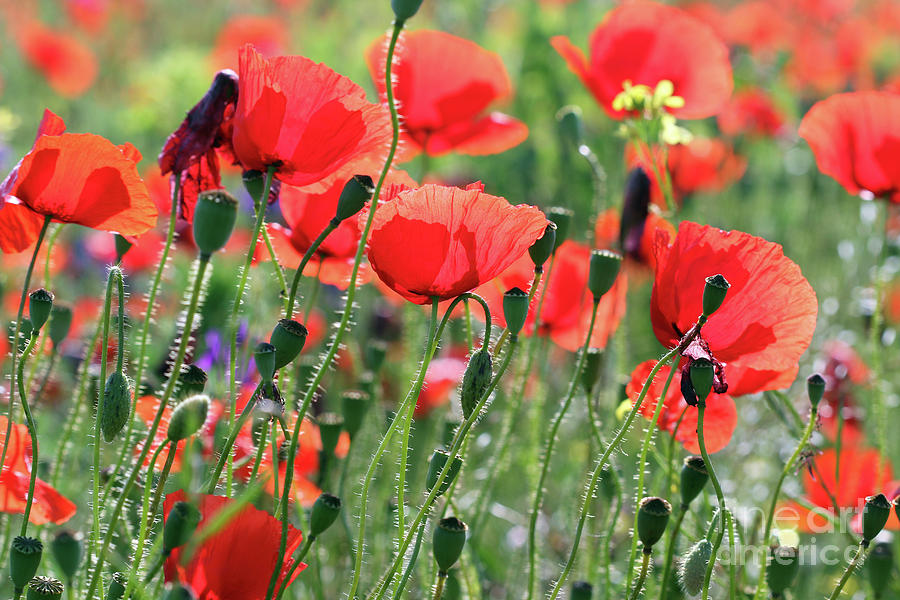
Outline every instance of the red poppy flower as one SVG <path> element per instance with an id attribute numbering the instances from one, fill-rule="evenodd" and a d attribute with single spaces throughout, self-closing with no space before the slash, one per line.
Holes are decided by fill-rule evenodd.
<path id="1" fill-rule="evenodd" d="M 612 108 L 613 99 L 622 91 L 625 80 L 654 88 L 662 80 L 672 81 L 675 95 L 684 98 L 684 106 L 670 111 L 679 118 L 694 119 L 709 117 L 718 112 L 730 96 L 733 84 L 727 48 L 708 26 L 677 8 L 646 1 L 636 1 L 622 5 L 612 10 L 590 37 L 590 60 L 564 36 L 554 36 L 551 43 L 611 117 L 622 118 L 625 114 Z"/>
<path id="2" fill-rule="evenodd" d="M 474 155 L 496 154 L 512 148 L 526 139 L 529 130 L 523 122 L 498 112 L 487 112 L 488 106 L 512 97 L 512 86 L 505 68 L 499 56 L 468 40 L 439 31 L 422 30 L 402 33 L 395 54 L 395 65 L 392 72 L 395 82 L 395 96 L 402 119 L 404 145 L 401 160 L 407 160 L 422 152 L 435 156 L 452 152 Z M 367 51 L 367 60 L 371 74 L 382 100 L 386 102 L 385 67 L 387 44 L 380 38 Z"/>
<path id="3" fill-rule="evenodd" d="M 52 30 L 37 22 L 32 22 L 23 29 L 20 40 L 21 49 L 27 61 L 45 76 L 48 83 L 58 94 L 70 98 L 75 98 L 81 95 L 93 85 L 98 72 L 97 61 L 92 51 L 80 41 L 70 35 Z"/>
<path id="4" fill-rule="evenodd" d="M 784 7 L 764 0 L 741 2 L 730 9 L 725 16 L 724 35 L 729 44 L 743 46 L 749 49 L 752 54 L 768 58 L 773 57 L 778 51 L 787 49 L 795 29 L 789 17 L 785 15 Z"/>
<path id="5" fill-rule="evenodd" d="M 721 308 L 711 317 L 693 346 L 722 367 L 728 391 L 734 396 L 790 386 L 797 375 L 799 358 L 810 344 L 816 321 L 817 303 L 815 293 L 796 264 L 784 256 L 781 246 L 743 232 L 722 230 L 689 222 L 682 222 L 671 245 L 661 236 L 657 245 L 657 267 L 651 300 L 651 319 L 657 339 L 666 347 L 674 347 L 702 313 L 702 295 L 707 275 L 722 274 L 732 285 Z"/>
<path id="6" fill-rule="evenodd" d="M 685 401 L 680 390 L 682 373 L 677 369 L 668 388 L 657 423 L 659 429 L 675 435 L 675 439 L 682 444 L 686 451 L 696 454 L 700 452 L 697 432 L 699 412 L 697 406 L 689 406 Z M 708 398 L 704 421 L 704 441 L 708 452 L 714 453 L 726 447 L 729 443 L 737 423 L 737 411 L 733 399 L 727 394 L 712 393 Z M 647 419 L 652 419 L 666 382 L 671 371 L 669 365 L 661 368 L 652 382 L 640 409 L 640 414 Z M 648 360 L 638 365 L 631 374 L 631 378 L 626 387 L 627 396 L 633 403 L 637 399 L 656 361 Z"/>
<path id="7" fill-rule="evenodd" d="M 746 88 L 734 94 L 730 101 L 717 117 L 717 122 L 720 130 L 728 136 L 746 135 L 760 137 L 773 137 L 783 133 L 786 127 L 785 118 L 781 110 L 776 107 L 770 95 L 760 88 Z"/>
<path id="8" fill-rule="evenodd" d="M 389 114 L 382 106 L 369 103 L 362 88 L 327 67 L 300 56 L 277 57 L 267 61 L 252 46 L 246 45 L 240 50 L 240 92 L 234 121 L 233 142 L 235 153 L 245 169 L 265 171 L 271 165 L 277 165 L 276 176 L 286 183 L 299 186 L 314 184 L 328 177 L 348 178 L 353 175 L 353 161 L 386 155 L 391 133 Z"/>
<path id="9" fill-rule="evenodd" d="M 239 51 L 246 44 L 252 44 L 264 57 L 268 58 L 285 54 L 288 48 L 289 34 L 285 21 L 274 17 L 255 15 L 238 15 L 232 17 L 225 23 L 217 36 L 210 58 L 213 68 L 217 70 L 237 68 Z"/>
<path id="10" fill-rule="evenodd" d="M 66 0 L 65 5 L 66 11 L 70 19 L 80 27 L 91 34 L 99 34 L 105 29 L 109 19 L 112 7 L 110 0 Z"/>
<path id="11" fill-rule="evenodd" d="M 815 104 L 804 117 L 799 128 L 799 135 L 805 139 L 812 149 L 819 169 L 836 180 L 852 195 L 865 191 L 895 203 L 900 203 L 900 95 L 874 91 L 838 94 Z"/>
<path id="12" fill-rule="evenodd" d="M 27 427 L 23 425 L 13 424 L 5 460 L 0 471 L 0 512 L 12 514 L 24 514 L 29 488 L 32 465 L 32 447 Z M 50 522 L 62 524 L 72 517 L 76 511 L 75 504 L 63 496 L 51 486 L 38 478 L 36 482 L 29 522 L 36 525 L 40 525 Z M 0 451 L 7 445 L 6 432 L 8 421 L 5 416 L 0 416 Z"/>
<path id="13" fill-rule="evenodd" d="M 417 399 L 414 415 L 417 418 L 423 418 L 430 414 L 434 409 L 445 404 L 449 401 L 451 393 L 462 380 L 466 367 L 466 360 L 456 357 L 444 357 L 435 359 L 430 363 L 426 372 L 424 385 Z"/>
<path id="14" fill-rule="evenodd" d="M 873 43 L 876 37 L 870 24 L 861 19 L 850 19 L 841 23 L 834 29 L 824 30 L 805 26 L 792 36 L 791 56 L 784 68 L 786 81 L 799 93 L 820 97 L 840 91 L 849 87 L 866 88 L 872 86 L 872 74 L 868 64 L 868 58 L 873 51 Z"/>
<path id="15" fill-rule="evenodd" d="M 263 600 L 266 595 L 270 576 L 277 563 L 281 532 L 281 523 L 270 515 L 247 504 L 221 529 L 203 542 L 187 566 L 180 565 L 182 548 L 177 549 L 164 561 L 165 582 L 178 581 L 190 585 L 199 600 Z M 198 530 L 202 530 L 216 514 L 235 500 L 229 498 L 203 494 L 193 498 L 202 516 Z M 281 584 L 293 564 L 292 556 L 301 543 L 302 533 L 289 524 L 285 559 L 276 585 Z M 175 502 L 189 500 L 182 489 L 166 496 L 164 503 L 164 514 L 166 518 Z M 306 567 L 302 565 L 292 576 L 291 581 Z"/>
<path id="16" fill-rule="evenodd" d="M 476 183 L 464 189 L 429 184 L 417 189 L 402 192 L 378 209 L 374 219 L 368 247 L 369 262 L 381 280 L 396 292 L 415 303 L 426 304 L 435 296 L 443 300 L 451 299 L 495 277 L 526 251 L 531 244 L 542 236 L 547 224 L 545 215 L 535 207 L 524 205 L 511 206 L 505 199 L 484 193 L 482 184 Z"/>

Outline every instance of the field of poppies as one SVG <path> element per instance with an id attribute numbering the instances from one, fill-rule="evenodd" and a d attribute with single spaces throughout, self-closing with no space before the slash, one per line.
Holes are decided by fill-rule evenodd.
<path id="1" fill-rule="evenodd" d="M 8 334 L 0 337 L 0 596 L 21 599 L 379 600 L 898 599 L 900 488 L 891 464 L 900 460 L 900 351 L 900 5 L 894 0 L 489 0 L 288 0 L 181 2 L 170 0 L 0 0 L 0 310 Z"/>

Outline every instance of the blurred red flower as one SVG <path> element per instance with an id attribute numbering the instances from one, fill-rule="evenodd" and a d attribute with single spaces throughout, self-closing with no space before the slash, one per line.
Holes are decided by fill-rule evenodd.
<path id="1" fill-rule="evenodd" d="M 653 88 L 662 80 L 670 80 L 674 86 L 674 94 L 684 99 L 684 107 L 670 110 L 678 118 L 695 119 L 712 116 L 720 110 L 731 94 L 733 83 L 727 48 L 709 27 L 683 11 L 673 7 L 646 1 L 637 1 L 624 4 L 612 10 L 592 34 L 590 40 L 590 60 L 564 36 L 554 36 L 551 43 L 611 117 L 622 118 L 625 114 L 612 108 L 613 99 L 623 90 L 623 82 L 628 81 L 635 85 L 643 84 Z"/>
<path id="2" fill-rule="evenodd" d="M 675 347 L 702 312 L 702 296 L 706 277 L 721 273 L 732 285 L 723 305 L 709 320 L 692 346 L 723 367 L 727 389 L 733 396 L 788 387 L 796 377 L 799 359 L 810 343 L 816 322 L 817 304 L 815 293 L 796 264 L 784 256 L 781 246 L 739 231 L 726 231 L 685 221 L 680 224 L 676 237 L 671 241 L 663 235 L 658 238 L 656 275 L 651 298 L 651 319 L 657 339 L 666 347 Z"/>
<path id="3" fill-rule="evenodd" d="M 70 20 L 86 31 L 92 34 L 99 34 L 105 29 L 109 20 L 112 7 L 112 0 L 66 0 L 65 7 Z"/>
<path id="4" fill-rule="evenodd" d="M 777 107 L 768 93 L 759 88 L 752 87 L 743 89 L 735 93 L 729 102 L 716 118 L 720 130 L 727 136 L 732 136 L 744 135 L 762 137 L 773 137 L 785 132 L 786 119 L 781 110 Z"/>
<path id="5" fill-rule="evenodd" d="M 81 42 L 71 35 L 52 30 L 37 21 L 27 24 L 21 32 L 20 41 L 21 50 L 27 61 L 45 77 L 49 85 L 59 94 L 68 98 L 76 98 L 88 90 L 93 84 L 98 73 L 98 64 L 93 52 Z"/>
<path id="6" fill-rule="evenodd" d="M 266 595 L 270 576 L 277 563 L 281 532 L 281 523 L 271 515 L 247 504 L 219 531 L 206 539 L 185 567 L 180 564 L 183 548 L 175 549 L 164 562 L 165 582 L 178 581 L 190 585 L 199 600 L 263 600 Z M 163 511 L 166 518 L 176 501 L 195 501 L 202 516 L 198 529 L 202 530 L 218 512 L 234 501 L 225 497 L 201 494 L 189 499 L 182 489 L 166 496 Z M 277 584 L 281 584 L 293 564 L 292 556 L 301 543 L 302 533 L 289 524 L 285 558 Z M 302 565 L 293 575 L 291 581 L 306 566 Z"/>
<path id="7" fill-rule="evenodd" d="M 214 70 L 233 69 L 237 67 L 239 60 L 239 51 L 246 44 L 252 44 L 260 54 L 267 58 L 285 54 L 288 50 L 289 32 L 284 20 L 274 17 L 258 15 L 237 15 L 230 18 L 223 26 L 216 38 L 214 47 L 210 57 L 210 61 Z"/>
<path id="8" fill-rule="evenodd" d="M 402 33 L 397 47 L 393 71 L 395 98 L 398 104 L 403 131 L 401 161 L 410 159 L 421 152 L 434 156 L 454 152 L 472 155 L 482 155 L 500 153 L 525 141 L 529 129 L 523 122 L 498 112 L 487 112 L 488 106 L 512 97 L 512 86 L 505 68 L 499 56 L 468 40 L 439 31 L 421 30 Z M 387 45 L 382 38 L 368 48 L 367 60 L 371 74 L 382 100 L 386 103 L 385 72 Z"/>
<path id="9" fill-rule="evenodd" d="M 449 401 L 451 393 L 462 380 L 467 364 L 466 360 L 458 357 L 449 356 L 434 359 L 429 365 L 425 376 L 424 385 L 417 399 L 414 415 L 415 418 L 423 418 L 429 415 L 434 409 L 445 404 Z"/>

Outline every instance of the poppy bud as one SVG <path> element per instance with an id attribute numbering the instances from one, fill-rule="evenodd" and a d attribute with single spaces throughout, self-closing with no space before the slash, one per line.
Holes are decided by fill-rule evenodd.
<path id="1" fill-rule="evenodd" d="M 877 536 L 885 526 L 890 515 L 891 505 L 883 494 L 876 495 L 867 497 L 863 510 L 862 517 L 862 529 L 863 545 L 867 546 L 869 542 Z"/>
<path id="2" fill-rule="evenodd" d="M 705 538 L 700 540 L 692 546 L 681 562 L 679 569 L 679 578 L 684 591 L 691 596 L 696 596 L 701 592 L 708 564 L 712 554 L 712 544 Z"/>
<path id="3" fill-rule="evenodd" d="M 807 378 L 807 390 L 810 403 L 813 408 L 817 407 L 824 393 L 826 385 L 825 379 L 819 374 L 815 373 Z"/>
<path id="4" fill-rule="evenodd" d="M 329 456 L 333 455 L 343 429 L 344 423 L 343 417 L 337 413 L 329 412 L 321 414 L 318 418 L 318 422 L 320 437 L 322 445 L 322 452 Z"/>
<path id="5" fill-rule="evenodd" d="M 78 570 L 82 559 L 84 546 L 83 541 L 83 536 L 79 533 L 73 533 L 62 529 L 54 538 L 50 543 L 50 549 L 53 556 L 59 566 L 60 571 L 65 577 L 70 582 Z"/>
<path id="6" fill-rule="evenodd" d="M 557 226 L 553 221 L 547 223 L 544 234 L 529 247 L 529 254 L 535 266 L 535 272 L 539 273 L 543 271 L 543 265 L 549 258 L 555 248 L 555 243 L 557 232 Z"/>
<path id="7" fill-rule="evenodd" d="M 176 442 L 186 439 L 200 430 L 206 421 L 210 402 L 208 396 L 200 394 L 185 399 L 173 409 L 166 433 L 169 442 Z"/>
<path id="8" fill-rule="evenodd" d="M 194 210 L 193 233 L 195 243 L 200 252 L 201 257 L 209 258 L 213 253 L 223 248 L 228 241 L 234 228 L 237 217 L 238 204 L 236 199 L 223 189 L 200 192 Z"/>
<path id="9" fill-rule="evenodd" d="M 893 568 L 894 560 L 892 544 L 887 542 L 879 542 L 874 544 L 866 562 L 870 584 L 874 593 L 875 598 L 880 598 L 887 588 L 891 580 L 891 575 Z"/>
<path id="10" fill-rule="evenodd" d="M 433 538 L 433 549 L 435 560 L 439 568 L 439 573 L 447 573 L 452 566 L 456 563 L 460 556 L 464 546 L 466 538 L 467 525 L 455 517 L 448 517 L 440 520 L 435 530 Z"/>
<path id="11" fill-rule="evenodd" d="M 311 538 L 315 538 L 328 529 L 335 521 L 340 513 L 342 504 L 340 498 L 327 493 L 323 493 L 315 500 L 311 513 L 309 534 Z"/>
<path id="12" fill-rule="evenodd" d="M 46 576 L 36 576 L 28 583 L 26 600 L 57 600 L 61 598 L 64 588 L 62 582 L 57 579 Z"/>
<path id="13" fill-rule="evenodd" d="M 275 373 L 275 361 L 276 349 L 274 345 L 265 342 L 261 342 L 255 347 L 254 354 L 254 359 L 256 366 L 261 378 L 264 383 L 271 383 Z"/>
<path id="14" fill-rule="evenodd" d="M 168 586 L 166 591 L 162 598 L 164 600 L 197 600 L 197 597 L 191 587 L 185 584 L 179 583 L 175 583 Z"/>
<path id="15" fill-rule="evenodd" d="M 116 264 L 120 263 L 129 250 L 133 247 L 133 244 L 120 234 L 116 233 L 114 236 L 116 255 Z"/>
<path id="16" fill-rule="evenodd" d="M 778 546 L 770 548 L 770 560 L 766 572 L 766 580 L 769 588 L 774 598 L 781 597 L 784 591 L 790 588 L 796 577 L 799 571 L 799 554 L 797 548 L 786 546 Z"/>
<path id="17" fill-rule="evenodd" d="M 574 218 L 574 212 L 569 209 L 561 207 L 551 207 L 546 212 L 548 219 L 556 225 L 555 238 L 553 248 L 553 253 L 567 240 L 572 219 Z"/>
<path id="18" fill-rule="evenodd" d="M 276 349 L 275 364 L 275 368 L 279 369 L 290 363 L 303 349 L 308 333 L 306 327 L 296 321 L 289 319 L 281 319 L 275 327 L 270 337 L 270 342 Z"/>
<path id="19" fill-rule="evenodd" d="M 503 309 L 504 315 L 507 325 L 507 329 L 512 336 L 518 335 L 525 323 L 527 317 L 529 305 L 528 294 L 519 288 L 515 287 L 505 292 L 503 299 Z"/>
<path id="20" fill-rule="evenodd" d="M 16 590 L 23 590 L 36 573 L 40 563 L 43 549 L 42 543 L 36 538 L 17 536 L 12 541 L 9 558 L 10 577 Z"/>
<path id="21" fill-rule="evenodd" d="M 34 330 L 39 330 L 46 322 L 50 315 L 53 303 L 53 295 L 45 289 L 41 288 L 31 292 L 29 295 L 29 317 Z"/>
<path id="22" fill-rule="evenodd" d="M 375 339 L 366 343 L 366 347 L 364 353 L 364 362 L 369 370 L 377 373 L 381 368 L 387 355 L 387 343 L 383 340 Z"/>
<path id="23" fill-rule="evenodd" d="M 637 523 L 638 527 L 638 536 L 644 546 L 644 552 L 648 553 L 654 544 L 660 540 L 665 531 L 671 512 L 671 505 L 664 499 L 657 497 L 646 497 L 641 500 L 639 504 Z"/>
<path id="24" fill-rule="evenodd" d="M 446 464 L 449 457 L 449 453 L 440 449 L 435 449 L 431 458 L 427 472 L 426 485 L 427 492 L 431 492 L 437 482 L 440 475 Z M 441 486 L 440 486 L 437 497 L 445 493 L 459 473 L 464 460 L 458 454 L 454 459 Z"/>
<path id="25" fill-rule="evenodd" d="M 596 348 L 589 348 L 586 354 L 584 368 L 581 374 L 581 382 L 587 395 L 590 396 L 599 379 L 600 375 L 603 354 L 602 349 Z"/>
<path id="26" fill-rule="evenodd" d="M 202 393 L 208 380 L 208 376 L 204 370 L 195 364 L 183 365 L 180 371 L 179 378 L 179 397 L 185 397 Z"/>
<path id="27" fill-rule="evenodd" d="M 714 366 L 710 361 L 704 358 L 699 358 L 692 361 L 690 365 L 690 382 L 699 402 L 705 403 L 706 400 L 712 388 L 714 376 Z"/>
<path id="28" fill-rule="evenodd" d="M 624 255 L 641 260 L 641 242 L 644 234 L 649 213 L 649 207 L 651 199 L 651 181 L 642 167 L 638 166 L 630 171 L 626 179 L 620 223 L 619 238 L 619 245 Z"/>
<path id="29" fill-rule="evenodd" d="M 423 2 L 423 0 L 391 0 L 391 5 L 397 20 L 401 23 L 409 19 L 417 13 Z"/>
<path id="30" fill-rule="evenodd" d="M 120 600 L 123 598 L 127 584 L 128 577 L 125 573 L 119 572 L 115 572 L 112 576 L 106 594 L 106 600 Z"/>
<path id="31" fill-rule="evenodd" d="M 582 117 L 582 111 L 580 107 L 573 105 L 568 105 L 560 109 L 556 114 L 556 118 L 558 125 L 558 131 L 563 141 L 577 148 L 583 144 L 584 136 L 584 125 Z"/>
<path id="32" fill-rule="evenodd" d="M 492 378 L 492 358 L 489 350 L 485 347 L 471 354 L 463 377 L 460 395 L 461 408 L 465 419 L 469 419 L 475 410 L 482 396 L 489 386 Z"/>
<path id="33" fill-rule="evenodd" d="M 105 383 L 104 394 L 99 409 L 100 428 L 106 442 L 112 442 L 128 421 L 131 407 L 131 395 L 127 378 L 121 371 L 115 371 L 110 374 Z"/>
<path id="34" fill-rule="evenodd" d="M 699 495 L 705 486 L 709 478 L 705 463 L 701 456 L 688 456 L 684 460 L 680 476 L 680 488 L 682 500 L 682 507 L 685 508 Z"/>
<path id="35" fill-rule="evenodd" d="M 721 273 L 713 276 L 707 277 L 702 298 L 702 305 L 703 315 L 709 317 L 719 309 L 722 304 L 731 285 Z"/>
<path id="36" fill-rule="evenodd" d="M 167 556 L 175 549 L 186 543 L 190 538 L 198 526 L 202 516 L 198 508 L 187 502 L 179 501 L 174 503 L 165 522 L 163 533 L 163 554 Z"/>
<path id="37" fill-rule="evenodd" d="M 621 255 L 607 250 L 595 250 L 591 252 L 588 285 L 588 287 L 592 294 L 594 302 L 598 302 L 603 295 L 608 292 L 614 283 L 618 274 L 622 260 Z"/>
<path id="38" fill-rule="evenodd" d="M 363 426 L 365 416 L 369 409 L 371 403 L 369 394 L 361 391 L 350 390 L 343 393 L 342 398 L 342 414 L 344 421 L 344 428 L 348 433 L 352 440 Z"/>
<path id="39" fill-rule="evenodd" d="M 589 582 L 583 581 L 576 581 L 571 585 L 570 600 L 592 600 L 593 587 Z"/>
<path id="40" fill-rule="evenodd" d="M 265 192 L 263 188 L 264 188 L 266 177 L 266 173 L 259 170 L 246 170 L 242 172 L 242 182 L 246 191 L 255 203 L 260 199 Z"/>
<path id="41" fill-rule="evenodd" d="M 618 476 L 613 467 L 607 464 L 601 469 L 600 490 L 604 498 L 607 502 L 611 501 L 617 494 L 618 482 Z"/>
<path id="42" fill-rule="evenodd" d="M 374 186 L 372 178 L 366 175 L 355 175 L 346 183 L 339 197 L 335 218 L 338 223 L 355 215 L 359 212 L 372 197 L 374 190 Z"/>
<path id="43" fill-rule="evenodd" d="M 51 312 L 48 328 L 48 334 L 55 347 L 58 347 L 65 339 L 68 335 L 71 326 L 72 318 L 72 311 L 70 307 L 63 305 L 55 304 Z"/>

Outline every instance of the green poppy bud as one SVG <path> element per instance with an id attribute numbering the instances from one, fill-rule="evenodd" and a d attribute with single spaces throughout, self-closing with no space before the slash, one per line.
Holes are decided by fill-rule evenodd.
<path id="1" fill-rule="evenodd" d="M 163 596 L 163 600 L 197 600 L 197 596 L 193 591 L 191 587 L 185 584 L 177 583 L 168 585 Z"/>
<path id="2" fill-rule="evenodd" d="M 364 351 L 364 363 L 369 370 L 377 373 L 381 368 L 385 360 L 387 352 L 387 343 L 383 340 L 376 339 L 367 341 Z"/>
<path id="3" fill-rule="evenodd" d="M 237 200 L 224 189 L 200 192 L 194 209 L 193 232 L 194 240 L 202 258 L 208 259 L 211 255 L 225 246 L 229 239 L 236 223 L 238 206 Z"/>
<path id="4" fill-rule="evenodd" d="M 724 301 L 728 291 L 731 286 L 722 274 L 718 274 L 713 276 L 707 277 L 702 298 L 702 305 L 703 315 L 709 317 L 719 309 Z"/>
<path id="5" fill-rule="evenodd" d="M 819 374 L 815 373 L 807 378 L 807 390 L 810 403 L 813 408 L 817 407 L 824 394 L 826 383 L 825 379 Z"/>
<path id="6" fill-rule="evenodd" d="M 61 530 L 53 539 L 50 543 L 50 549 L 53 556 L 59 567 L 60 571 L 70 583 L 79 569 L 83 556 L 84 547 L 83 536 L 79 533 Z"/>
<path id="7" fill-rule="evenodd" d="M 569 209 L 561 207 L 551 207 L 546 212 L 548 219 L 556 225 L 555 238 L 553 248 L 554 253 L 568 238 L 570 226 L 574 216 L 574 212 Z"/>
<path id="8" fill-rule="evenodd" d="M 279 369 L 290 363 L 299 355 L 303 348 L 308 335 L 308 331 L 305 326 L 296 321 L 289 319 L 281 319 L 275 327 L 270 337 L 270 342 L 276 349 L 275 364 L 275 368 Z"/>
<path id="9" fill-rule="evenodd" d="M 581 382 L 586 394 L 590 396 L 594 388 L 599 381 L 602 363 L 603 354 L 602 349 L 596 348 L 589 348 L 585 357 L 585 363 L 581 375 Z"/>
<path id="10" fill-rule="evenodd" d="M 46 576 L 35 576 L 29 583 L 27 589 L 26 600 L 59 600 L 62 596 L 64 589 L 63 583 L 57 579 Z"/>
<path id="11" fill-rule="evenodd" d="M 567 143 L 576 148 L 582 145 L 584 138 L 584 125 L 582 117 L 582 111 L 580 107 L 572 105 L 562 107 L 556 114 L 556 117 L 561 138 Z"/>
<path id="12" fill-rule="evenodd" d="M 708 564 L 712 554 L 712 544 L 704 538 L 700 540 L 692 546 L 682 560 L 680 564 L 678 573 L 680 582 L 685 592 L 691 596 L 696 596 L 701 592 Z"/>
<path id="13" fill-rule="evenodd" d="M 43 547 L 41 542 L 36 538 L 18 536 L 13 539 L 10 550 L 9 561 L 10 578 L 16 590 L 23 590 L 37 572 L 41 560 Z"/>
<path id="14" fill-rule="evenodd" d="M 711 361 L 704 358 L 699 358 L 692 361 L 690 367 L 690 378 L 693 389 L 697 397 L 699 402 L 704 403 L 712 389 L 714 377 L 714 367 Z"/>
<path id="15" fill-rule="evenodd" d="M 246 191 L 255 203 L 267 192 L 264 189 L 266 177 L 266 173 L 259 170 L 246 170 L 242 172 L 242 182 Z"/>
<path id="16" fill-rule="evenodd" d="M 593 587 L 589 582 L 583 581 L 574 581 L 571 587 L 570 600 L 591 600 L 593 593 Z"/>
<path id="17" fill-rule="evenodd" d="M 327 412 L 321 414 L 318 418 L 318 424 L 323 453 L 329 456 L 333 455 L 344 426 L 344 421 L 342 416 L 336 413 L 331 412 Z"/>
<path id="18" fill-rule="evenodd" d="M 163 554 L 168 555 L 175 549 L 187 543 L 197 528 L 201 520 L 202 516 L 198 508 L 188 502 L 178 501 L 173 504 L 165 523 L 163 531 Z"/>
<path id="19" fill-rule="evenodd" d="M 592 294 L 594 302 L 599 302 L 600 298 L 610 290 L 615 281 L 622 263 L 622 256 L 614 252 L 606 250 L 595 250 L 591 252 L 589 274 L 588 287 Z"/>
<path id="20" fill-rule="evenodd" d="M 178 397 L 184 397 L 202 393 L 208 380 L 208 375 L 203 369 L 193 363 L 189 365 L 183 365 L 179 374 L 179 384 Z"/>
<path id="21" fill-rule="evenodd" d="M 120 263 L 129 250 L 133 247 L 133 244 L 120 234 L 116 233 L 114 236 L 116 255 L 116 264 Z"/>
<path id="22" fill-rule="evenodd" d="M 120 600 L 123 598 L 127 585 L 128 577 L 125 573 L 119 572 L 113 573 L 107 589 L 106 600 Z"/>
<path id="23" fill-rule="evenodd" d="M 317 499 L 313 505 L 310 517 L 310 527 L 309 531 L 311 538 L 316 538 L 329 528 L 333 524 L 340 514 L 342 504 L 340 498 L 327 493 L 322 493 Z"/>
<path id="24" fill-rule="evenodd" d="M 32 324 L 33 330 L 40 330 L 50 316 L 53 303 L 53 295 L 45 289 L 41 288 L 30 292 L 29 297 L 29 318 Z"/>
<path id="25" fill-rule="evenodd" d="M 272 382 L 276 370 L 275 366 L 276 352 L 275 346 L 269 343 L 261 342 L 256 347 L 254 351 L 254 360 L 258 371 L 263 382 L 268 384 Z"/>
<path id="26" fill-rule="evenodd" d="M 778 546 L 770 548 L 770 559 L 766 571 L 766 579 L 769 588 L 775 598 L 781 597 L 784 591 L 790 588 L 796 577 L 799 571 L 800 566 L 798 549 L 787 546 Z"/>
<path id="27" fill-rule="evenodd" d="M 619 486 L 618 479 L 618 475 L 615 470 L 611 465 L 607 464 L 603 466 L 601 471 L 600 484 L 599 489 L 604 499 L 609 502 L 616 496 Z"/>
<path id="28" fill-rule="evenodd" d="M 690 504 L 702 491 L 709 479 L 708 471 L 707 471 L 704 460 L 701 456 L 688 456 L 684 460 L 680 476 L 680 489 L 682 501 L 682 507 L 686 509 Z"/>
<path id="29" fill-rule="evenodd" d="M 868 572 L 868 576 L 875 598 L 881 598 L 891 582 L 891 576 L 894 564 L 894 558 L 892 544 L 888 542 L 879 542 L 873 545 L 865 564 Z"/>
<path id="30" fill-rule="evenodd" d="M 867 497 L 863 510 L 862 517 L 862 530 L 863 544 L 866 545 L 880 533 L 884 527 L 890 515 L 891 505 L 883 494 L 879 494 Z"/>
<path id="31" fill-rule="evenodd" d="M 339 222 L 349 218 L 357 214 L 372 197 L 374 190 L 374 184 L 372 178 L 366 175 L 355 175 L 346 183 L 339 197 L 334 224 L 336 226 Z"/>
<path id="32" fill-rule="evenodd" d="M 391 6 L 398 22 L 402 23 L 416 14 L 424 1 L 422 0 L 391 0 Z"/>
<path id="33" fill-rule="evenodd" d="M 343 393 L 341 402 L 342 408 L 342 414 L 344 421 L 344 428 L 348 433 L 352 440 L 361 429 L 366 415 L 371 404 L 371 399 L 368 393 L 356 390 L 352 390 Z"/>
<path id="34" fill-rule="evenodd" d="M 439 568 L 439 573 L 447 573 L 452 566 L 456 563 L 460 556 L 466 541 L 467 525 L 455 517 L 448 517 L 440 520 L 435 530 L 433 538 L 433 549 L 435 560 Z"/>
<path id="35" fill-rule="evenodd" d="M 543 270 L 543 266 L 552 254 L 556 244 L 557 225 L 551 221 L 547 225 L 541 238 L 535 241 L 529 248 L 529 254 L 535 266 L 535 272 L 540 274 Z"/>
<path id="36" fill-rule="evenodd" d="M 131 407 L 131 394 L 127 377 L 120 371 L 113 371 L 106 380 L 103 397 L 99 409 L 100 428 L 106 442 L 112 442 L 128 421 Z"/>
<path id="37" fill-rule="evenodd" d="M 654 544 L 660 540 L 665 531 L 671 512 L 671 505 L 664 499 L 657 497 L 645 497 L 639 503 L 637 523 L 638 527 L 638 536 L 644 546 L 644 552 L 648 553 Z"/>
<path id="38" fill-rule="evenodd" d="M 55 347 L 58 347 L 67 337 L 70 330 L 72 319 L 72 309 L 64 305 L 54 304 L 49 320 L 48 331 L 49 336 Z"/>
<path id="39" fill-rule="evenodd" d="M 529 305 L 528 294 L 519 288 L 515 287 L 505 292 L 503 299 L 503 307 L 504 315 L 507 325 L 507 329 L 512 336 L 518 335 L 526 321 Z"/>
<path id="40" fill-rule="evenodd" d="M 460 401 L 463 414 L 467 420 L 473 414 L 481 398 L 488 388 L 492 378 L 492 357 L 486 346 L 471 355 L 463 377 L 460 395 Z"/>
<path id="41" fill-rule="evenodd" d="M 173 410 L 166 433 L 169 442 L 177 442 L 186 439 L 200 430 L 206 421 L 210 402 L 209 397 L 201 394 L 192 396 L 179 403 Z"/>
<path id="42" fill-rule="evenodd" d="M 437 483 L 439 477 L 446 464 L 449 457 L 449 453 L 440 449 L 435 449 L 429 463 L 426 480 L 426 488 L 429 493 Z M 439 487 L 437 497 L 445 493 L 459 473 L 463 463 L 462 459 L 458 454 L 454 459 L 441 486 Z"/>

